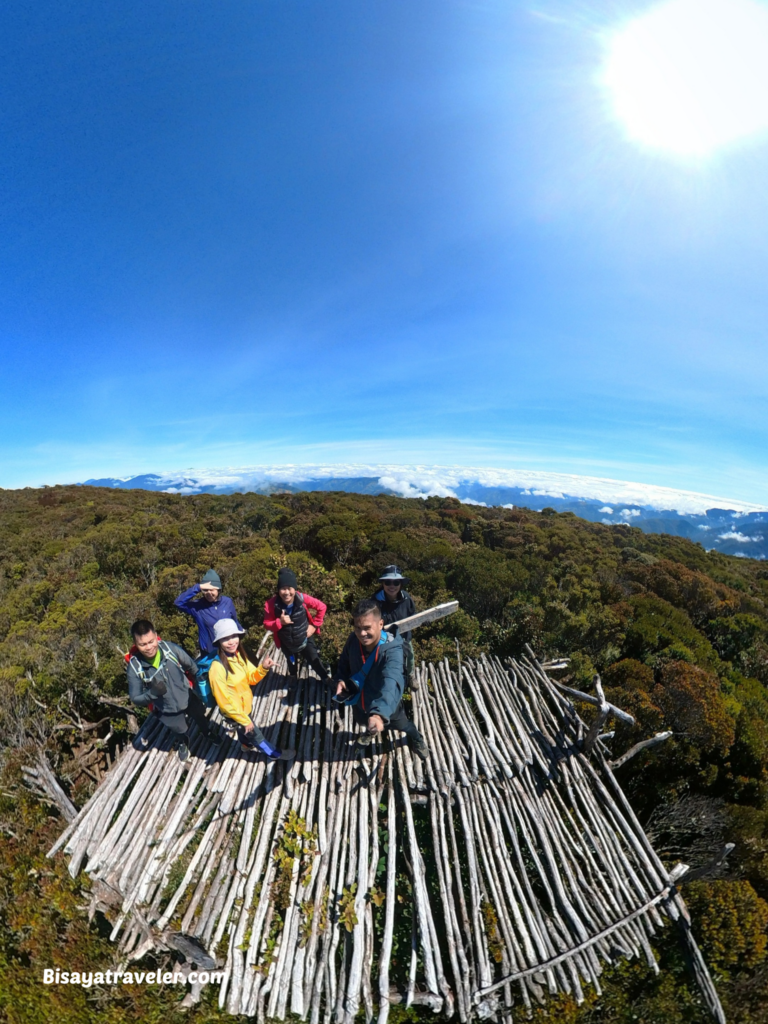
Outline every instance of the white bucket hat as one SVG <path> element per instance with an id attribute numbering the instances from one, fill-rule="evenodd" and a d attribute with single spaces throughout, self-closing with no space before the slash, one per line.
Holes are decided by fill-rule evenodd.
<path id="1" fill-rule="evenodd" d="M 226 618 L 216 621 L 214 627 L 214 632 L 213 639 L 215 643 L 233 636 L 240 636 L 244 635 L 246 631 L 240 628 L 235 620 L 230 618 Z"/>

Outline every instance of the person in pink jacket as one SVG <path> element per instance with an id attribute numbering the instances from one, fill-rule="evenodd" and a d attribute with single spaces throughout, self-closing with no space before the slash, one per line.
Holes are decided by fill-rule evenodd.
<path id="1" fill-rule="evenodd" d="M 285 654 L 290 675 L 296 678 L 300 657 L 304 658 L 325 683 L 330 677 L 327 669 L 321 661 L 313 636 L 318 634 L 328 606 L 310 595 L 298 592 L 296 576 L 292 570 L 283 567 L 278 573 L 276 593 L 265 602 L 264 627 L 273 632 L 276 646 Z"/>

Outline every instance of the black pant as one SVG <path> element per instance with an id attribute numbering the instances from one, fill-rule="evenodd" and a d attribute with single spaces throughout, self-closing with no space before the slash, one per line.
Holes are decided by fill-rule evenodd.
<path id="1" fill-rule="evenodd" d="M 421 739 L 421 735 L 415 724 L 406 716 L 402 701 L 401 701 L 394 713 L 390 717 L 389 724 L 385 728 L 395 729 L 404 733 L 409 743 L 416 742 Z M 361 725 L 367 725 L 369 714 L 361 708 L 359 704 L 353 706 L 353 716 L 356 722 Z"/>
<path id="2" fill-rule="evenodd" d="M 415 656 L 412 641 L 403 639 L 404 672 L 406 679 L 406 683 L 409 683 L 414 671 L 415 663 Z"/>
<path id="3" fill-rule="evenodd" d="M 298 672 L 299 662 L 299 658 L 304 658 L 314 670 L 322 681 L 326 681 L 329 677 L 328 671 L 321 660 L 316 646 L 312 639 L 308 638 L 305 644 L 299 652 L 293 653 L 286 650 L 284 652 L 288 665 L 288 671 L 291 676 L 296 676 Z"/>
<path id="4" fill-rule="evenodd" d="M 160 715 L 161 722 L 174 733 L 178 742 L 186 742 L 188 738 L 188 732 L 190 720 L 194 720 L 203 735 L 208 735 L 211 731 L 211 727 L 206 715 L 206 708 L 194 690 L 190 689 L 187 710 L 169 714 L 164 713 Z"/>
<path id="5" fill-rule="evenodd" d="M 252 732 L 247 732 L 245 727 L 239 723 L 236 723 L 237 735 L 241 744 L 253 749 L 257 748 L 265 741 L 265 737 L 259 728 L 254 724 Z"/>

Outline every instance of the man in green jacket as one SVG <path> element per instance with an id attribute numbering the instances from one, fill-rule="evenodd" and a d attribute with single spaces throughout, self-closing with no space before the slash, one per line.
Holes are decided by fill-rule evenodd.
<path id="1" fill-rule="evenodd" d="M 195 676 L 198 664 L 180 646 L 160 639 L 152 623 L 146 619 L 139 619 L 130 627 L 135 644 L 127 658 L 127 677 L 130 699 L 138 706 L 145 707 L 152 703 L 154 712 L 160 716 L 162 722 L 174 735 L 174 744 L 180 760 L 185 761 L 189 758 L 188 732 L 190 720 L 194 720 L 202 734 L 217 745 L 222 740 L 206 717 L 205 707 L 195 691 L 191 688 L 189 679 Z"/>

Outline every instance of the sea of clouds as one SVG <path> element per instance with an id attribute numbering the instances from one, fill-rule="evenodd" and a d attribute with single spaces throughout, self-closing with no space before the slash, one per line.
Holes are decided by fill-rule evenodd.
<path id="1" fill-rule="evenodd" d="M 632 517 L 632 506 L 658 510 L 672 510 L 684 515 L 700 515 L 713 508 L 732 510 L 738 513 L 765 512 L 766 506 L 713 495 L 703 494 L 643 483 L 568 474 L 522 470 L 475 467 L 335 463 L 202 469 L 192 468 L 183 471 L 152 474 L 152 488 L 178 493 L 194 493 L 204 490 L 223 492 L 260 490 L 283 483 L 295 487 L 309 481 L 375 479 L 381 488 L 405 497 L 456 497 L 463 501 L 483 503 L 467 492 L 483 489 L 498 491 L 516 489 L 533 499 L 551 498 L 556 499 L 576 498 L 603 503 L 605 513 L 619 515 L 629 522 Z M 114 486 L 142 486 L 140 476 L 86 482 Z"/>
<path id="2" fill-rule="evenodd" d="M 636 482 L 537 471 L 456 466 L 335 463 L 198 469 L 125 477 L 86 480 L 86 484 L 116 488 L 135 488 L 181 494 L 250 492 L 271 493 L 282 491 L 341 491 L 372 494 L 392 494 L 410 498 L 453 497 L 468 504 L 536 509 L 551 507 L 560 512 L 571 512 L 587 520 L 614 526 L 635 526 L 647 533 L 664 533 L 688 538 L 708 549 L 744 558 L 768 560 L 768 510 L 765 506 L 727 498 Z"/>

